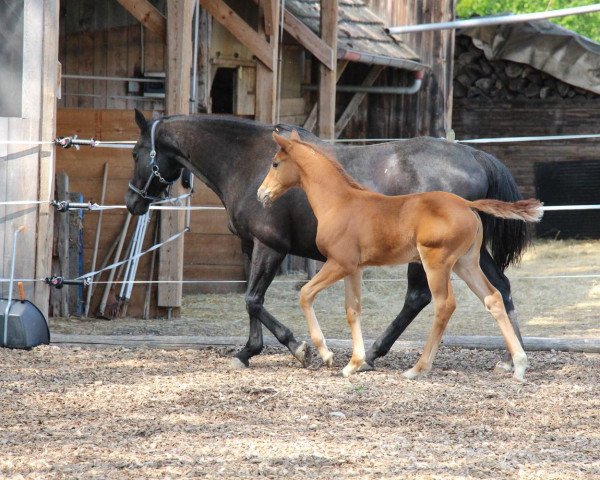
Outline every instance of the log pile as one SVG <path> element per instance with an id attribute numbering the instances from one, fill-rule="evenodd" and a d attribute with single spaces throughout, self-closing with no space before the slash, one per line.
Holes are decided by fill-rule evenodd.
<path id="1" fill-rule="evenodd" d="M 483 51 L 475 46 L 470 37 L 463 35 L 458 35 L 456 39 L 453 88 L 455 98 L 485 98 L 505 100 L 520 99 L 579 99 L 598 98 L 597 94 L 572 86 L 528 65 L 505 60 L 488 60 L 485 56 Z"/>

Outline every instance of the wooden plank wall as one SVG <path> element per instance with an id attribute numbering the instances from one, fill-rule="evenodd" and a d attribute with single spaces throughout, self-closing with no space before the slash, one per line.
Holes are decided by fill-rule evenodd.
<path id="1" fill-rule="evenodd" d="M 185 235 L 184 280 L 243 280 L 243 262 L 239 240 L 227 229 L 227 217 L 225 211 L 194 211 L 191 215 L 191 232 Z M 69 176 L 71 192 L 83 192 L 85 201 L 99 201 L 100 197 L 104 162 L 108 162 L 109 168 L 106 204 L 124 204 L 124 197 L 132 172 L 131 150 L 125 149 L 90 148 L 83 147 L 81 151 L 58 149 L 57 154 L 57 172 L 65 171 Z M 57 119 L 57 135 L 77 134 L 82 138 L 95 138 L 101 140 L 136 140 L 139 133 L 131 110 L 105 110 L 59 109 Z M 104 212 L 101 240 L 98 253 L 98 264 L 102 260 L 122 227 L 127 210 L 109 210 Z M 98 213 L 86 212 L 83 219 L 84 235 L 84 271 L 90 271 Z M 184 292 L 239 291 L 243 284 L 196 284 L 184 286 Z M 197 180 L 192 205 L 221 205 L 219 199 Z M 135 285 L 127 315 L 138 316 L 142 313 L 145 286 Z M 142 256 L 137 279 L 147 279 L 149 271 L 149 259 Z M 102 286 L 94 292 L 90 312 L 94 313 L 101 295 Z M 144 248 L 150 247 L 153 228 L 151 224 Z M 135 223 L 131 221 L 130 234 Z"/>
<path id="2" fill-rule="evenodd" d="M 444 136 L 451 127 L 452 97 L 452 72 L 454 45 L 454 30 L 438 31 L 404 35 L 400 37 L 418 54 L 421 61 L 432 68 L 426 72 L 420 92 L 413 95 L 391 96 L 374 96 L 370 102 L 371 116 L 375 121 L 386 119 L 379 129 L 385 128 L 387 132 L 380 132 L 383 136 L 406 137 L 426 135 Z M 450 21 L 454 19 L 454 0 L 422 0 L 417 2 L 386 0 L 368 0 L 364 2 L 390 26 Z M 392 80 L 408 84 L 412 83 L 412 74 L 403 74 L 403 77 L 390 79 L 388 71 L 388 77 L 384 76 L 381 81 Z M 401 73 L 394 72 L 395 77 Z"/>
<path id="3" fill-rule="evenodd" d="M 142 54 L 142 33 L 140 23 L 115 0 L 63 0 L 61 4 L 63 16 L 61 17 L 59 59 L 62 65 L 62 73 L 82 75 L 130 77 L 139 75 L 143 67 L 146 72 L 164 71 L 164 43 L 158 36 L 145 28 L 143 35 L 143 58 Z M 160 99 L 128 100 L 120 97 L 136 94 L 127 94 L 126 82 L 98 80 L 64 79 L 62 86 L 62 98 L 59 103 L 59 108 L 114 108 L 118 109 L 135 108 L 155 110 L 164 110 L 164 102 Z M 164 2 L 157 2 L 158 9 L 164 9 Z"/>
<path id="4" fill-rule="evenodd" d="M 600 99 L 589 99 L 582 101 L 565 100 L 561 99 L 533 100 L 492 101 L 468 99 L 458 99 L 454 101 L 453 118 L 453 126 L 457 139 L 546 135 L 579 134 L 596 133 L 595 127 L 600 123 Z M 508 166 L 518 183 L 522 193 L 525 197 L 535 196 L 534 167 L 537 162 L 545 162 L 579 160 L 600 160 L 600 140 L 585 140 L 498 144 L 481 144 L 476 147 L 493 154 Z"/>
<path id="5" fill-rule="evenodd" d="M 56 12 L 57 5 L 54 0 L 47 0 L 42 4 L 33 0 L 24 0 L 23 5 L 23 18 L 25 19 L 23 31 L 23 73 L 21 89 L 21 118 L 11 117 L 0 117 L 0 139 L 16 142 L 40 141 L 40 133 L 46 131 L 42 126 L 43 108 L 42 87 L 48 73 L 45 69 L 49 66 L 44 61 L 44 42 L 40 42 L 40 37 L 44 31 L 48 33 L 46 48 L 50 50 L 55 41 L 45 27 L 45 21 L 52 21 L 52 11 Z M 38 219 L 38 206 L 34 204 L 25 205 L 6 205 L 0 207 L 0 275 L 4 278 L 9 277 L 10 271 L 14 232 L 21 225 L 26 228 L 18 237 L 15 274 L 17 278 L 39 278 L 40 274 L 36 269 L 38 257 L 37 247 L 38 227 L 42 235 L 46 235 L 47 218 Z M 38 201 L 40 191 L 38 181 L 40 170 L 40 159 L 47 156 L 49 148 L 26 143 L 22 144 L 0 144 L 0 200 L 5 201 Z M 34 300 L 34 283 L 27 282 L 24 286 L 27 298 Z M 2 283 L 0 287 L 0 297 L 8 296 L 8 284 Z M 41 310 L 45 311 L 45 305 L 40 305 Z"/>

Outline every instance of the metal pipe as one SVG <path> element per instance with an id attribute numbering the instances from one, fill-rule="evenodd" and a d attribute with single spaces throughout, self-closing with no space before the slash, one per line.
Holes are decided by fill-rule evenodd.
<path id="1" fill-rule="evenodd" d="M 142 96 L 120 95 L 102 95 L 98 94 L 76 93 L 62 93 L 63 96 L 83 97 L 100 98 L 119 99 L 152 102 L 164 102 L 164 97 L 148 97 Z"/>
<path id="2" fill-rule="evenodd" d="M 409 86 L 374 86 L 352 85 L 342 85 L 336 86 L 336 92 L 366 93 L 383 94 L 391 94 L 395 95 L 404 94 L 416 94 L 420 89 L 422 84 L 423 72 L 421 71 L 415 73 L 415 78 L 413 84 Z M 302 89 L 310 91 L 318 90 L 319 86 L 314 84 L 310 85 L 303 85 Z"/>
<path id="3" fill-rule="evenodd" d="M 11 264 L 11 269 L 9 287 L 9 291 L 8 296 L 7 303 L 4 314 L 3 343 L 5 345 L 7 344 L 8 334 L 8 328 L 9 316 L 12 300 L 12 295 L 14 283 L 14 274 L 16 258 L 17 238 L 19 233 L 25 229 L 25 226 L 21 225 L 15 230 L 13 238 L 13 244 Z"/>
<path id="4" fill-rule="evenodd" d="M 543 12 L 539 12 L 524 14 L 483 17 L 445 22 L 423 24 L 417 25 L 399 26 L 386 28 L 384 33 L 391 34 L 399 34 L 450 29 L 454 29 L 470 27 L 477 27 L 506 24 L 518 23 L 552 18 L 596 12 L 600 11 L 600 4 L 594 4 L 585 6 L 568 8 Z"/>
<path id="5" fill-rule="evenodd" d="M 194 18 L 194 33 L 193 56 L 192 86 L 191 98 L 190 103 L 190 113 L 197 113 L 197 83 L 198 61 L 198 49 L 199 27 L 200 5 L 199 0 L 197 0 L 196 3 Z"/>
<path id="6" fill-rule="evenodd" d="M 155 83 L 160 82 L 164 83 L 166 81 L 165 78 L 160 77 L 152 78 L 123 77 L 104 76 L 90 75 L 67 74 L 63 74 L 61 78 L 66 79 L 93 80 L 118 81 L 132 81 L 146 83 Z"/>

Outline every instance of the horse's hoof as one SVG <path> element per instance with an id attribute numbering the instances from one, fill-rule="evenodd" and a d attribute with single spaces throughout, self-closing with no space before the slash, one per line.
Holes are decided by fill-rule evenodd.
<path id="1" fill-rule="evenodd" d="M 518 382 L 516 383 L 522 384 L 526 383 L 526 381 L 524 377 L 524 375 L 518 375 L 515 373 L 512 377 L 513 381 Z"/>
<path id="2" fill-rule="evenodd" d="M 365 361 L 360 366 L 356 371 L 357 372 L 365 372 L 374 370 L 374 368 L 372 365 Z"/>
<path id="3" fill-rule="evenodd" d="M 414 380 L 418 379 L 421 375 L 422 373 L 418 371 L 414 368 L 414 367 L 404 372 L 403 373 L 402 375 L 406 378 L 410 380 Z"/>
<path id="4" fill-rule="evenodd" d="M 247 369 L 249 365 L 244 364 L 239 358 L 235 357 L 233 357 L 230 361 L 230 368 L 234 370 L 242 370 Z"/>
<path id="5" fill-rule="evenodd" d="M 341 375 L 345 378 L 347 378 L 355 372 L 355 370 L 352 366 L 348 365 L 341 370 Z"/>
<path id="6" fill-rule="evenodd" d="M 299 346 L 293 353 L 293 355 L 302 365 L 305 369 L 309 364 L 309 348 L 306 342 L 303 341 Z"/>
<path id="7" fill-rule="evenodd" d="M 505 361 L 499 361 L 495 366 L 494 368 L 494 372 L 499 374 L 503 374 L 512 372 L 513 370 L 513 366 L 511 362 Z"/>
<path id="8" fill-rule="evenodd" d="M 331 352 L 327 352 L 322 358 L 324 364 L 328 367 L 332 367 L 333 363 L 333 353 Z"/>

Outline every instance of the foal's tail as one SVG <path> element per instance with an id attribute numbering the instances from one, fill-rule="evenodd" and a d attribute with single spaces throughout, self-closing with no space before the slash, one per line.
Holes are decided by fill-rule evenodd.
<path id="1" fill-rule="evenodd" d="M 520 200 L 515 202 L 504 202 L 499 200 L 487 199 L 472 201 L 468 203 L 470 207 L 478 211 L 489 214 L 495 217 L 516 220 L 521 220 L 527 222 L 538 222 L 541 220 L 543 213 L 542 203 L 535 199 Z"/>

